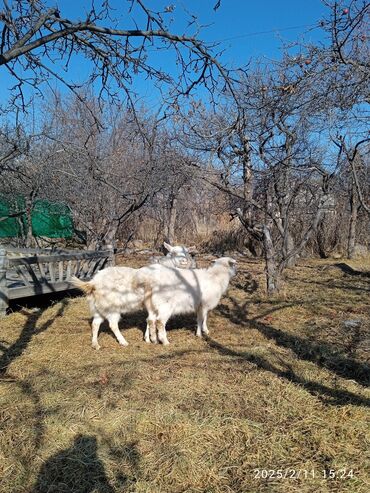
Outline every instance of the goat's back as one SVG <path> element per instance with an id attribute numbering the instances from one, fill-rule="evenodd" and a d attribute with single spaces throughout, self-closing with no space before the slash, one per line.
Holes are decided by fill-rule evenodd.
<path id="1" fill-rule="evenodd" d="M 137 269 L 126 267 L 109 267 L 97 273 L 93 278 L 94 288 L 93 294 L 90 300 L 90 307 L 92 312 L 97 312 L 104 317 L 112 313 L 129 313 L 141 309 L 143 302 L 143 291 L 136 287 L 133 282 Z"/>
<path id="2" fill-rule="evenodd" d="M 144 285 L 151 290 L 153 305 L 158 308 L 165 304 L 169 306 L 172 314 L 180 313 L 184 313 L 196 311 L 200 304 L 204 305 L 211 309 L 217 305 L 229 282 L 229 278 L 226 269 L 223 270 L 223 276 L 219 276 L 221 269 L 216 270 L 212 268 L 208 269 L 178 269 L 157 264 L 139 269 L 137 278 L 139 285 Z"/>

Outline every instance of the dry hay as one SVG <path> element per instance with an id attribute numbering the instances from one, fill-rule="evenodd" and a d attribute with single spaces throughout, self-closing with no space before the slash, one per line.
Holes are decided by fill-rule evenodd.
<path id="1" fill-rule="evenodd" d="M 267 300 L 264 294 L 262 264 L 249 261 L 240 265 L 239 274 L 218 308 L 209 316 L 210 339 L 202 340 L 194 337 L 194 317 L 180 317 L 170 323 L 170 347 L 147 345 L 142 341 L 145 314 L 137 314 L 125 318 L 120 325 L 131 346 L 122 349 L 106 328 L 100 335 L 101 351 L 91 349 L 88 311 L 84 298 L 67 298 L 44 309 L 25 308 L 6 317 L 1 323 L 2 372 L 0 391 L 1 434 L 0 439 L 0 491 L 5 493 L 46 492 L 224 493 L 239 492 L 369 492 L 366 474 L 368 442 L 367 410 L 370 404 L 368 354 L 369 332 L 369 277 L 346 272 L 328 262 L 308 262 L 288 271 L 286 289 L 279 298 Z M 309 471 L 309 476 L 292 479 L 255 479 L 254 469 Z M 323 479 L 323 470 L 354 469 L 354 479 Z M 345 325 L 349 319 L 355 322 L 352 328 Z"/>

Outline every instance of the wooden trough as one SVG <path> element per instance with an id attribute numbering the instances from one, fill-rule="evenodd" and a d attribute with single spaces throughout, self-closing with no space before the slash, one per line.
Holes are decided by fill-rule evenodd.
<path id="1" fill-rule="evenodd" d="M 106 266 L 111 261 L 111 251 L 78 251 L 35 249 L 7 248 L 0 248 L 0 316 L 5 315 L 10 300 L 69 290 L 73 288 L 69 280 L 74 275 L 81 279 L 88 280 L 99 270 Z"/>

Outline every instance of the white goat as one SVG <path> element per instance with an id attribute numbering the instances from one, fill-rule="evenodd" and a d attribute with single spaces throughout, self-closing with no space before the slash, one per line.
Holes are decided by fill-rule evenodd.
<path id="1" fill-rule="evenodd" d="M 204 334 L 208 334 L 207 321 L 208 311 L 216 307 L 228 287 L 230 279 L 236 274 L 236 261 L 228 257 L 224 257 L 214 261 L 208 269 L 179 269 L 158 265 L 153 265 L 140 269 L 135 276 L 136 286 L 144 288 L 148 317 L 149 339 L 146 333 L 146 341 L 157 342 L 157 337 L 162 344 L 169 344 L 166 333 L 166 323 L 172 315 L 190 313 L 197 313 L 197 328 L 196 335 L 200 337 Z"/>
<path id="2" fill-rule="evenodd" d="M 122 314 L 136 312 L 144 307 L 144 290 L 133 286 L 133 280 L 138 270 L 128 267 L 109 267 L 100 271 L 89 281 L 83 281 L 73 276 L 71 282 L 74 286 L 86 293 L 88 300 L 91 314 L 93 318 L 92 325 L 92 346 L 96 349 L 100 349 L 98 342 L 98 334 L 101 323 L 106 319 L 112 331 L 121 345 L 126 346 L 128 343 L 119 330 L 118 323 Z"/>
<path id="3" fill-rule="evenodd" d="M 168 252 L 166 256 L 162 257 L 157 256 L 150 259 L 149 264 L 155 264 L 157 263 L 168 267 L 187 268 L 196 268 L 196 262 L 191 253 L 195 251 L 195 246 L 187 248 L 184 246 L 172 246 L 165 242 L 163 244 L 167 251 Z"/>
<path id="4" fill-rule="evenodd" d="M 136 274 L 141 269 L 136 269 L 128 267 L 114 267 L 109 267 L 100 271 L 89 281 L 83 281 L 74 276 L 71 280 L 71 283 L 80 290 L 86 293 L 90 307 L 90 311 L 93 318 L 92 325 L 92 346 L 99 350 L 98 338 L 98 334 L 101 323 L 106 319 L 112 331 L 121 345 L 126 346 L 127 342 L 119 330 L 118 323 L 122 314 L 135 312 L 147 307 L 144 289 L 137 285 L 135 281 Z M 176 251 L 183 252 L 184 247 L 180 246 L 170 247 Z M 149 325 L 145 335 L 145 340 L 149 340 Z M 170 257 L 172 267 L 176 257 Z"/>

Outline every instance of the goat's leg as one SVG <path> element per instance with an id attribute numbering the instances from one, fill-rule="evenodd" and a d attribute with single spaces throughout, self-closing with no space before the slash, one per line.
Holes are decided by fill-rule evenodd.
<path id="1" fill-rule="evenodd" d="M 202 333 L 206 335 L 209 333 L 207 326 L 207 318 L 208 310 L 201 306 L 198 308 L 197 315 L 197 329 L 196 334 L 198 337 L 202 337 Z"/>
<path id="2" fill-rule="evenodd" d="M 92 347 L 98 350 L 100 349 L 100 345 L 98 343 L 98 334 L 100 326 L 104 319 L 99 315 L 95 314 L 93 318 L 92 325 Z"/>
<path id="3" fill-rule="evenodd" d="M 208 327 L 207 326 L 207 322 L 208 310 L 203 309 L 203 317 L 202 332 L 204 335 L 208 335 L 209 333 Z"/>
<path id="4" fill-rule="evenodd" d="M 118 324 L 120 318 L 120 314 L 114 313 L 116 314 L 113 314 L 109 315 L 108 320 L 110 328 L 116 337 L 120 345 L 126 346 L 129 344 L 128 343 L 121 333 L 119 329 Z"/>
<path id="5" fill-rule="evenodd" d="M 168 345 L 169 343 L 166 332 L 166 328 L 165 328 L 167 320 L 164 320 L 160 319 L 162 320 L 157 320 L 157 324 L 158 336 L 159 341 L 164 345 Z"/>
<path id="6" fill-rule="evenodd" d="M 148 322 L 150 322 L 147 318 L 146 332 L 145 330 L 144 340 L 146 343 L 150 343 L 150 336 L 149 338 L 150 330 L 150 323 Z"/>
<path id="7" fill-rule="evenodd" d="M 146 331 L 144 337 L 145 342 L 150 343 L 150 342 L 154 343 L 158 343 L 156 328 L 156 312 L 153 305 L 152 296 L 152 290 L 150 286 L 146 284 L 144 292 L 144 305 L 148 313 Z"/>
<path id="8" fill-rule="evenodd" d="M 156 320 L 150 317 L 150 314 L 147 320 L 147 326 L 144 339 L 145 339 L 145 342 L 149 343 L 151 342 L 156 344 L 158 341 L 156 327 Z"/>

